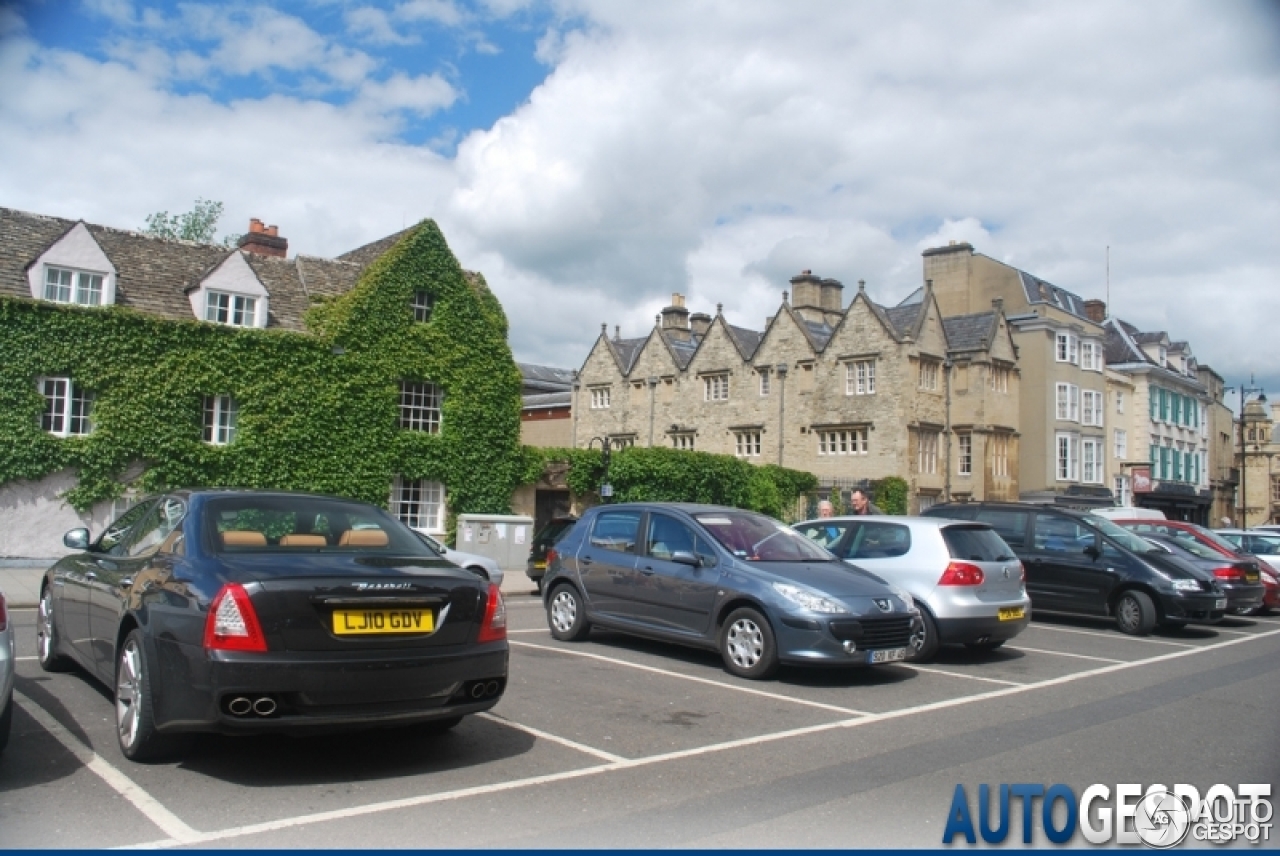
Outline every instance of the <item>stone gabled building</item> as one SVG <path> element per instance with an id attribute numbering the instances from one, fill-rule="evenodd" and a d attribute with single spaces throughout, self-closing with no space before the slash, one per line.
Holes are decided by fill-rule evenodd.
<path id="1" fill-rule="evenodd" d="M 927 287 L 908 304 L 887 309 L 871 300 L 862 283 L 846 308 L 841 283 L 805 272 L 791 279 L 791 291 L 761 332 L 728 323 L 719 305 L 715 315 L 689 312 L 681 295 L 674 295 L 647 336 L 627 339 L 603 329 L 582 367 L 574 393 L 574 445 L 581 447 L 607 440 L 615 446 L 665 446 L 736 455 L 756 463 L 770 463 L 813 472 L 826 487 L 848 488 L 888 476 L 903 476 L 910 485 L 913 511 L 944 498 L 1000 499 L 1017 497 L 1018 360 L 1005 318 L 998 308 L 944 319 Z"/>

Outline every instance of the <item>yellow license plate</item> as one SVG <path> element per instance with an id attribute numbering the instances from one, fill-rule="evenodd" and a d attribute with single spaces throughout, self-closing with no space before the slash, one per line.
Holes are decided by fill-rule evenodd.
<path id="1" fill-rule="evenodd" d="M 545 570 L 547 566 L 547 561 L 534 561 L 534 568 L 537 569 Z"/>
<path id="2" fill-rule="evenodd" d="M 1026 610 L 1022 607 L 1015 608 L 1000 608 L 998 611 L 998 619 L 1002 621 L 1009 620 L 1015 620 L 1023 618 Z"/>
<path id="3" fill-rule="evenodd" d="M 1250 583 L 1256 583 L 1259 579 L 1259 575 L 1255 573 L 1246 573 L 1246 581 Z"/>
<path id="4" fill-rule="evenodd" d="M 333 614 L 333 632 L 338 635 L 399 634 L 430 633 L 433 629 L 433 612 L 429 609 L 375 609 L 371 610 L 336 610 Z"/>

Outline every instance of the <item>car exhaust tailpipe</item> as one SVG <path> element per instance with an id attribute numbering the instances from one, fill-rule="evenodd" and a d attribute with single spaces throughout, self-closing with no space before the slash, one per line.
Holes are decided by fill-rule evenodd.
<path id="1" fill-rule="evenodd" d="M 485 696 L 493 696 L 498 694 L 500 690 L 500 686 L 499 682 L 495 680 L 490 680 L 485 686 Z"/>
<path id="2" fill-rule="evenodd" d="M 253 708 L 253 704 L 249 698 L 241 696 L 234 698 L 228 702 L 227 707 L 228 712 L 236 716 L 246 716 Z"/>
<path id="3" fill-rule="evenodd" d="M 275 713 L 277 708 L 276 702 L 271 696 L 262 696 L 253 703 L 253 709 L 256 714 L 263 717 L 268 717 Z"/>
<path id="4" fill-rule="evenodd" d="M 482 682 L 477 682 L 471 687 L 470 692 L 471 697 L 475 699 L 483 698 L 485 694 L 485 684 Z"/>

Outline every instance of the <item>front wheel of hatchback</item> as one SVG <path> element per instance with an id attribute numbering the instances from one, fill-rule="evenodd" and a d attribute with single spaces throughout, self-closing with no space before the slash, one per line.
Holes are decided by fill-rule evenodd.
<path id="1" fill-rule="evenodd" d="M 584 604 L 578 592 L 572 585 L 566 583 L 558 586 L 554 589 L 547 603 L 547 613 L 549 628 L 554 638 L 563 641 L 579 641 L 585 639 L 590 631 L 590 624 L 587 619 Z"/>
<path id="2" fill-rule="evenodd" d="M 913 631 L 910 637 L 907 652 L 907 659 L 911 662 L 927 662 L 933 659 L 940 647 L 940 642 L 937 624 L 927 610 L 920 608 L 921 622 L 917 629 Z"/>
<path id="3" fill-rule="evenodd" d="M 758 680 L 767 679 L 777 672 L 779 664 L 777 646 L 773 632 L 767 620 L 754 608 L 742 607 L 731 613 L 722 626 L 719 637 L 719 649 L 726 668 L 730 673 L 749 679 Z"/>
<path id="4" fill-rule="evenodd" d="M 1147 636 L 1156 624 L 1157 616 L 1155 607 L 1151 599 L 1145 592 L 1131 590 L 1123 593 L 1116 604 L 1115 611 L 1116 622 L 1120 630 L 1128 635 Z"/>
<path id="5" fill-rule="evenodd" d="M 61 672 L 69 670 L 73 663 L 59 651 L 60 643 L 56 625 L 51 592 L 47 587 L 41 596 L 38 608 L 37 621 L 37 659 L 42 669 L 47 672 Z"/>
<path id="6" fill-rule="evenodd" d="M 153 688 L 152 669 L 141 631 L 134 629 L 127 637 L 118 654 L 116 676 L 116 713 L 118 742 L 125 757 L 135 762 L 145 762 L 161 755 L 170 748 L 171 742 L 158 732 L 155 725 L 152 697 Z"/>

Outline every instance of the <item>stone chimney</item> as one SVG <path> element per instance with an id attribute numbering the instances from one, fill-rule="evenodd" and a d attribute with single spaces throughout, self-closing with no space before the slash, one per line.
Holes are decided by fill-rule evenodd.
<path id="1" fill-rule="evenodd" d="M 1095 322 L 1100 324 L 1104 322 L 1107 316 L 1107 306 L 1104 300 L 1093 299 L 1084 301 L 1084 308 L 1086 317 Z"/>
<path id="2" fill-rule="evenodd" d="M 250 220 L 249 231 L 240 237 L 238 244 L 239 248 L 246 251 L 261 255 L 279 258 L 287 258 L 288 240 L 278 236 L 278 229 L 276 225 L 265 226 L 261 220 L 254 218 Z"/>
<path id="3" fill-rule="evenodd" d="M 704 336 L 707 332 L 711 324 L 712 320 L 711 316 L 705 313 L 700 312 L 692 314 L 689 318 L 692 332 L 695 336 Z"/>
<path id="4" fill-rule="evenodd" d="M 842 309 L 842 297 L 843 285 L 837 280 L 829 278 L 822 279 L 812 274 L 811 270 L 804 270 L 798 275 L 791 278 L 793 306 L 804 318 L 817 322 L 835 324 Z"/>
<path id="5" fill-rule="evenodd" d="M 690 341 L 690 312 L 685 306 L 685 299 L 684 295 L 676 293 L 672 295 L 672 303 L 661 311 L 661 323 L 662 329 L 666 334 L 679 341 Z"/>

